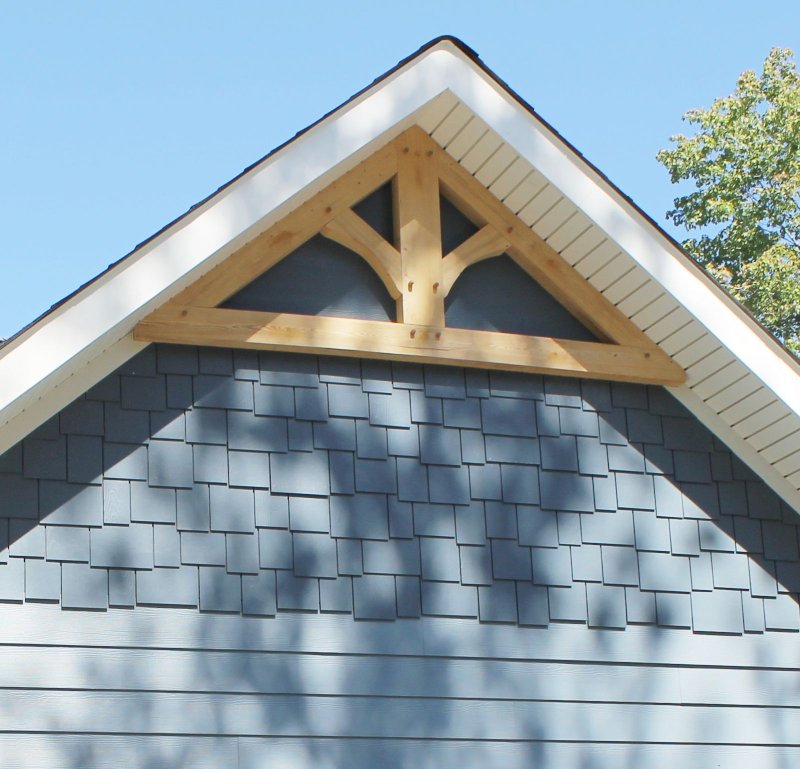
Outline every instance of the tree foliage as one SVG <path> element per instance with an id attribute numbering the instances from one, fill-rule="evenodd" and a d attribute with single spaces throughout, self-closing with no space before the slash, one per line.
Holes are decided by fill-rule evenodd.
<path id="1" fill-rule="evenodd" d="M 697 235 L 686 240 L 683 246 L 790 349 L 800 353 L 800 78 L 790 50 L 775 48 L 768 54 L 761 75 L 749 70 L 740 75 L 735 93 L 715 101 L 709 109 L 693 109 L 684 114 L 684 121 L 698 128 L 695 136 L 671 136 L 675 146 L 656 155 L 669 172 L 673 183 L 692 180 L 696 189 L 676 199 L 668 217 Z"/>

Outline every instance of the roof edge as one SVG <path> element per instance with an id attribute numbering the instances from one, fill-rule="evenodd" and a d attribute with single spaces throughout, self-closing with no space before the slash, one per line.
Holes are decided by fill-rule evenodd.
<path id="1" fill-rule="evenodd" d="M 70 388 L 61 386 L 90 364 L 100 372 L 104 358 L 110 360 L 135 321 L 174 292 L 181 281 L 192 280 L 248 240 L 275 217 L 310 194 L 318 183 L 351 163 L 388 132 L 401 127 L 447 90 L 484 120 L 523 157 L 544 173 L 566 196 L 578 201 L 592 220 L 674 298 L 794 412 L 800 416 L 800 363 L 694 262 L 680 245 L 483 63 L 477 53 L 455 37 L 442 36 L 432 40 L 335 108 L 251 165 L 13 337 L 0 350 L 0 444 L 16 430 L 33 424 L 30 407 L 34 402 L 42 415 Z M 10 384 L 8 373 L 24 373 Z M 799 507 L 796 489 L 791 506 Z M 715 434 L 725 430 L 717 424 Z M 721 313 L 715 320 L 710 311 Z M 425 59 L 436 52 L 436 60 Z"/>
<path id="2" fill-rule="evenodd" d="M 469 58 L 484 67 L 476 51 L 454 36 L 442 35 L 426 43 L 413 53 L 405 58 L 344 101 L 339 104 L 243 169 L 229 180 L 202 198 L 188 209 L 164 225 L 102 271 L 78 287 L 6 339 L 0 339 L 0 358 L 5 350 L 37 325 L 94 284 L 170 231 L 248 174 L 269 160 L 333 115 L 351 104 L 416 59 L 439 45 L 451 44 Z"/>

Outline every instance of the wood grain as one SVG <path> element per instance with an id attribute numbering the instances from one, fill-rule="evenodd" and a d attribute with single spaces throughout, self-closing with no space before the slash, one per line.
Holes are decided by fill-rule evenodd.
<path id="1" fill-rule="evenodd" d="M 406 323 L 440 328 L 444 326 L 444 295 L 442 289 L 442 251 L 439 186 L 436 162 L 427 135 L 419 129 L 407 131 L 396 140 L 397 170 L 394 187 L 395 231 L 398 235 L 403 277 L 402 320 Z"/>
<path id="2" fill-rule="evenodd" d="M 178 295 L 173 301 L 209 307 L 217 306 L 315 235 L 328 223 L 392 178 L 396 168 L 395 146 L 390 143 L 333 182 L 278 222 L 259 235 Z"/>
<path id="3" fill-rule="evenodd" d="M 503 254 L 511 246 L 511 241 L 498 231 L 494 225 L 488 224 L 481 229 L 443 258 L 443 288 L 444 296 L 448 295 L 454 284 L 463 271 L 470 266 L 480 261 Z"/>
<path id="4" fill-rule="evenodd" d="M 154 313 L 135 327 L 134 338 L 140 341 L 217 346 L 244 349 L 278 350 L 384 359 L 403 359 L 411 362 L 486 368 L 661 385 L 677 385 L 683 382 L 683 371 L 648 349 L 598 343 L 449 328 L 437 330 L 411 324 L 211 308 L 183 307 L 168 305 Z"/>
<path id="5" fill-rule="evenodd" d="M 358 254 L 367 261 L 384 283 L 392 298 L 399 299 L 402 293 L 402 274 L 400 253 L 366 222 L 350 208 L 321 228 L 321 234 Z"/>

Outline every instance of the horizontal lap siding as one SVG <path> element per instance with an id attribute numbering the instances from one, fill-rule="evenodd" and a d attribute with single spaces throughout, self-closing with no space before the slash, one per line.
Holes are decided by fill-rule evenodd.
<path id="1" fill-rule="evenodd" d="M 632 703 L 660 705 L 732 705 L 752 707 L 800 707 L 800 672 L 751 668 L 702 669 L 683 666 L 661 666 L 446 658 L 385 655 L 340 655 L 256 652 L 64 648 L 6 647 L 0 660 L 0 690 L 143 691 L 201 693 L 442 698 L 452 699 Z"/>
<path id="2" fill-rule="evenodd" d="M 800 677 L 796 636 L 712 637 L 676 630 L 630 629 L 623 633 L 564 626 L 543 630 L 481 625 L 468 620 L 420 620 L 354 623 L 346 617 L 288 614 L 260 621 L 166 609 L 72 615 L 47 607 L 28 606 L 11 626 L 9 606 L 1 609 L 0 711 L 5 729 L 17 731 L 3 766 L 26 766 L 18 747 L 28 743 L 41 766 L 100 767 L 113 750 L 117 766 L 206 766 L 221 761 L 229 766 L 370 767 L 382 753 L 381 765 L 401 767 L 470 765 L 485 767 L 667 767 L 665 755 L 685 766 L 747 766 L 744 757 L 767 769 L 790 765 L 799 757 Z M 130 648 L 112 647 L 122 637 Z M 12 645 L 24 636 L 33 645 Z"/>
<path id="3" fill-rule="evenodd" d="M 557 767 L 561 769 L 672 769 L 677 766 L 701 769 L 711 766 L 722 766 L 726 769 L 781 769 L 792 766 L 797 757 L 795 748 L 687 745 L 621 745 L 571 742 L 567 743 L 403 740 L 189 737 L 172 737 L 57 735 L 0 736 L 0 751 L 5 769 L 28 769 L 32 766 L 91 769 L 147 767 L 151 769 L 170 769 L 176 765 L 196 769 L 217 769 L 221 767 L 297 769 L 373 769 L 380 766 L 401 769 L 483 769 L 494 766 L 510 769 Z"/>
<path id="4" fill-rule="evenodd" d="M 480 625 L 468 620 L 427 619 L 353 623 L 348 617 L 290 614 L 262 620 L 168 609 L 69 614 L 52 607 L 26 606 L 11 622 L 13 607 L 0 607 L 0 710 L 4 730 L 17 732 L 11 742 L 0 741 L 4 766 L 100 767 L 114 754 L 114 766 L 216 766 L 364 767 L 472 766 L 497 767 L 559 766 L 564 768 L 669 766 L 664 755 L 684 766 L 747 766 L 745 757 L 766 769 L 792 765 L 800 755 L 800 671 L 795 634 L 753 637 L 703 636 L 680 630 L 630 628 L 623 633 L 557 625 L 547 630 Z M 114 647 L 123 638 L 128 648 Z"/>
<path id="5" fill-rule="evenodd" d="M 282 736 L 506 740 L 521 741 L 535 736 L 539 741 L 634 742 L 748 745 L 768 740 L 771 745 L 800 745 L 800 711 L 796 708 L 720 708 L 638 704 L 470 700 L 449 698 L 359 697 L 141 692 L 7 691 L 0 693 L 0 703 L 5 729 L 16 732 L 119 733 L 248 736 Z"/>
<path id="6" fill-rule="evenodd" d="M 588 628 L 575 624 L 554 624 L 547 628 L 521 628 L 458 619 L 430 618 L 355 622 L 347 615 L 281 612 L 275 618 L 265 619 L 162 608 L 92 612 L 62 612 L 58 607 L 29 605 L 23 609 L 0 605 L 0 645 L 21 647 L 32 644 L 55 647 L 197 650 L 279 652 L 300 652 L 314 654 L 383 655 L 565 662 L 630 664 L 659 666 L 783 670 L 800 670 L 800 645 L 796 633 L 732 636 L 693 633 L 689 631 L 630 626 L 624 632 Z"/>

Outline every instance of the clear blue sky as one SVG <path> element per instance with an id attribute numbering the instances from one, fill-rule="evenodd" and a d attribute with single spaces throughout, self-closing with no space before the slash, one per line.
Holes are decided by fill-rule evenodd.
<path id="1" fill-rule="evenodd" d="M 10 335 L 245 167 L 354 93 L 433 37 L 448 33 L 460 37 L 567 138 L 660 223 L 675 194 L 654 155 L 681 126 L 682 113 L 732 91 L 739 71 L 758 67 L 773 45 L 800 50 L 800 1 L 774 0 L 762 4 L 737 0 L 537 0 L 358 2 L 190 2 L 138 0 L 134 2 L 0 2 L 0 287 L 0 338 Z"/>

